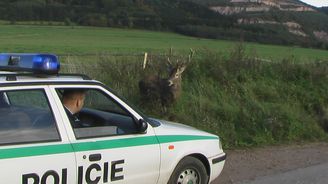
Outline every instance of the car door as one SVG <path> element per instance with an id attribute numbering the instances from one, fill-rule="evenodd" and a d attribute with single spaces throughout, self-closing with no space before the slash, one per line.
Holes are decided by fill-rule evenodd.
<path id="1" fill-rule="evenodd" d="M 19 86 L 19 88 L 15 87 L 1 87 L 0 92 L 0 183 L 23 184 L 67 184 L 76 182 L 75 156 L 71 145 L 65 131 L 61 118 L 47 86 Z"/>
<path id="2" fill-rule="evenodd" d="M 114 95 L 102 87 L 97 85 L 73 85 L 67 86 L 63 85 L 53 86 L 53 93 L 58 95 L 58 103 L 61 108 L 62 113 L 65 113 L 66 106 L 60 103 L 66 90 L 79 89 L 85 91 L 85 97 L 84 106 L 79 113 L 79 120 L 81 125 L 74 127 L 71 125 L 70 118 L 64 117 L 66 123 L 66 127 L 69 131 L 70 138 L 76 155 L 78 179 L 78 184 L 87 183 L 108 183 L 127 184 L 131 183 L 156 184 L 159 176 L 160 160 L 160 148 L 157 139 L 151 126 L 143 133 L 138 132 L 138 127 L 135 121 L 142 118 L 127 105 Z"/>

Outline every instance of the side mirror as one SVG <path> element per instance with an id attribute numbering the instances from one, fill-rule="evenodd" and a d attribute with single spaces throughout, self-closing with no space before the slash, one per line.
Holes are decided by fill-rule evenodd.
<path id="1" fill-rule="evenodd" d="M 140 119 L 139 121 L 138 119 L 138 132 L 144 134 L 147 132 L 148 124 L 144 119 Z"/>

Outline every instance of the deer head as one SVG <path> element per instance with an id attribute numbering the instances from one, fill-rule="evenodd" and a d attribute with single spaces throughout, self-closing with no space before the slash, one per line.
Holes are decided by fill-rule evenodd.
<path id="1" fill-rule="evenodd" d="M 164 81 L 163 88 L 167 89 L 163 91 L 166 93 L 170 93 L 168 94 L 173 97 L 172 101 L 176 101 L 179 96 L 180 96 L 181 92 L 182 74 L 185 70 L 187 66 L 186 64 L 182 63 L 178 63 L 174 66 L 173 67 L 170 63 L 169 69 L 170 67 L 169 73 L 169 77 L 165 79 L 163 79 Z M 164 96 L 166 95 L 164 94 L 163 94 Z"/>
<path id="2" fill-rule="evenodd" d="M 182 74 L 185 70 L 192 57 L 193 52 L 192 54 L 188 56 L 188 61 L 180 62 L 182 61 L 176 60 L 173 64 L 169 56 L 166 63 L 167 69 L 169 74 L 167 78 L 162 78 L 157 75 L 149 75 L 144 77 L 139 83 L 140 94 L 144 97 L 144 100 L 151 101 L 156 100 L 156 98 L 161 101 L 162 106 L 168 106 L 174 103 L 180 97 L 182 89 L 181 85 L 182 81 Z"/>

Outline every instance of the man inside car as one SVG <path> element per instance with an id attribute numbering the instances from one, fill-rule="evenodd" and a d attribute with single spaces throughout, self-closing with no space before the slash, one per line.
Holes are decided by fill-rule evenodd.
<path id="1" fill-rule="evenodd" d="M 86 91 L 83 89 L 67 89 L 63 91 L 62 102 L 63 104 L 67 115 L 73 128 L 78 128 L 82 127 L 82 123 L 83 124 L 80 120 L 78 114 L 83 107 L 86 94 Z"/>

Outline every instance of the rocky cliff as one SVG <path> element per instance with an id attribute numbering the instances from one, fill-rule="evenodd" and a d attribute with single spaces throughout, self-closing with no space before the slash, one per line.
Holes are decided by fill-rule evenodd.
<path id="1" fill-rule="evenodd" d="M 214 1 L 214 0 L 208 5 L 209 9 L 222 15 L 238 17 L 236 24 L 241 26 L 244 25 L 261 26 L 261 29 L 267 25 L 279 29 L 285 30 L 299 39 L 306 38 L 310 39 L 313 38 L 323 42 L 328 42 L 328 17 L 316 8 L 297 0 L 220 0 Z"/>
<path id="2" fill-rule="evenodd" d="M 302 12 L 306 12 L 310 11 L 311 12 L 318 11 L 313 8 L 297 1 L 283 0 L 230 0 L 230 4 L 225 6 L 210 6 L 210 9 L 214 11 L 224 15 L 228 15 L 237 14 L 243 12 L 267 12 L 271 10 L 288 11 Z"/>

